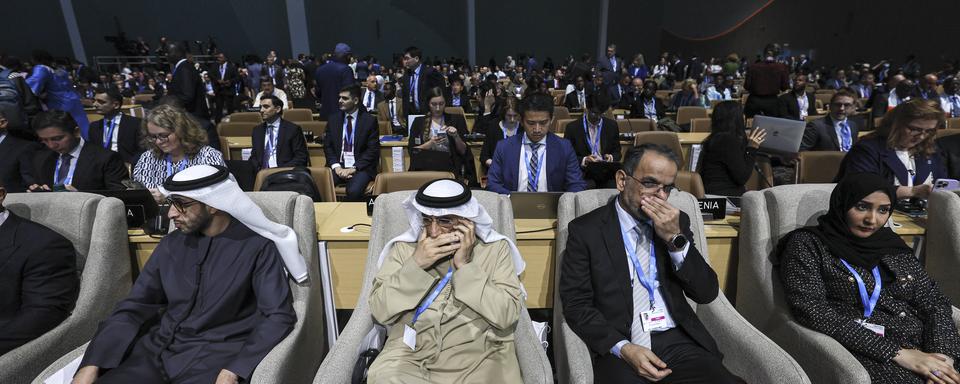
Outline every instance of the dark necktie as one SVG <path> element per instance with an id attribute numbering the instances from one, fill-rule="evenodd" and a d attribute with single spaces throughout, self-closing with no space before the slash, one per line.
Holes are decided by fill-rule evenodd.
<path id="1" fill-rule="evenodd" d="M 352 119 L 353 119 L 352 115 L 347 115 L 346 136 L 344 139 L 345 143 L 344 147 L 344 151 L 349 152 L 353 152 L 353 126 Z"/>
<path id="2" fill-rule="evenodd" d="M 536 192 L 538 189 L 539 170 L 540 166 L 539 161 L 538 150 L 541 144 L 532 142 L 529 145 L 531 150 L 530 163 L 530 167 L 529 169 L 533 172 L 528 172 L 528 181 L 527 190 L 530 192 Z"/>
<path id="3" fill-rule="evenodd" d="M 71 164 L 72 154 L 66 153 L 61 155 L 61 160 L 58 173 L 59 180 L 54 180 L 55 184 L 60 185 L 64 185 L 68 181 L 69 175 L 69 169 Z"/>

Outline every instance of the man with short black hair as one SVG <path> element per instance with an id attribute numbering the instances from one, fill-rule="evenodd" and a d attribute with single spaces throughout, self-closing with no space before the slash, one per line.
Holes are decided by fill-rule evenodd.
<path id="1" fill-rule="evenodd" d="M 376 177 L 380 156 L 379 130 L 376 118 L 360 108 L 360 86 L 350 85 L 342 88 L 339 94 L 340 112 L 334 114 L 329 117 L 323 147 L 327 166 L 332 169 L 335 184 L 346 184 L 346 201 L 362 201 L 368 184 Z"/>
<path id="2" fill-rule="evenodd" d="M 419 48 L 411 46 L 404 50 L 402 61 L 404 68 L 406 68 L 406 73 L 400 80 L 404 107 L 408 115 L 426 115 L 429 111 L 427 91 L 435 87 L 445 89 L 445 83 L 442 74 L 433 69 L 433 67 L 422 64 L 422 52 Z"/>
<path id="3" fill-rule="evenodd" d="M 132 116 L 123 114 L 120 109 L 124 98 L 114 89 L 101 89 L 95 94 L 94 105 L 98 112 L 103 115 L 103 119 L 91 123 L 89 127 L 89 134 L 90 142 L 101 146 L 106 149 L 119 153 L 125 162 L 129 164 L 135 163 L 142 152 L 140 145 L 141 138 L 140 134 L 142 119 Z"/>
<path id="4" fill-rule="evenodd" d="M 960 78 L 954 77 L 949 77 L 944 80 L 943 86 L 944 92 L 940 99 L 940 105 L 948 117 L 953 118 L 960 117 L 960 93 Z"/>
<path id="5" fill-rule="evenodd" d="M 832 96 L 829 106 L 829 112 L 827 116 L 812 121 L 807 124 L 800 147 L 800 151 L 837 151 L 848 152 L 857 139 L 859 132 L 856 122 L 848 117 L 855 113 L 856 107 L 854 93 L 848 89 L 841 89 Z"/>
<path id="6" fill-rule="evenodd" d="M 807 76 L 803 74 L 799 74 L 794 78 L 792 90 L 779 96 L 779 117 L 796 120 L 804 120 L 808 116 L 817 115 L 815 96 L 811 93 L 806 91 L 807 84 Z"/>
<path id="7" fill-rule="evenodd" d="M 620 193 L 607 204 L 575 219 L 569 223 L 567 244 L 558 286 L 563 303 L 563 314 L 569 326 L 585 343 L 591 353 L 595 380 L 599 383 L 645 383 L 655 381 L 717 384 L 740 382 L 722 364 L 722 355 L 715 341 L 687 302 L 688 298 L 699 304 L 708 304 L 718 296 L 719 288 L 716 274 L 697 249 L 705 245 L 695 245 L 689 217 L 667 201 L 675 183 L 680 164 L 679 156 L 663 145 L 643 144 L 628 151 L 621 170 L 616 173 L 616 185 Z"/>
<path id="8" fill-rule="evenodd" d="M 33 119 L 33 126 L 42 143 L 49 149 L 37 152 L 33 160 L 35 171 L 35 181 L 27 189 L 32 192 L 47 191 L 80 191 L 119 190 L 126 189 L 122 181 L 130 177 L 121 157 L 118 153 L 105 149 L 96 143 L 87 143 L 80 135 L 80 128 L 68 113 L 54 110 L 41 112 Z"/>
<path id="9" fill-rule="evenodd" d="M 262 96 L 259 101 L 260 111 L 263 122 L 254 128 L 252 134 L 252 150 L 249 160 L 255 170 L 259 170 L 277 167 L 309 166 L 309 155 L 306 142 L 301 127 L 289 121 L 282 119 L 282 113 L 285 103 L 276 95 Z"/>
<path id="10" fill-rule="evenodd" d="M 261 78 L 260 87 L 261 91 L 255 96 L 253 107 L 260 107 L 260 100 L 267 96 L 275 96 L 281 100 L 283 105 L 283 110 L 289 109 L 290 107 L 286 93 L 281 89 L 275 87 L 272 81 L 269 77 L 265 76 Z"/>
<path id="11" fill-rule="evenodd" d="M 191 61 L 187 60 L 187 49 L 181 42 L 172 42 L 167 45 L 167 60 L 172 66 L 172 80 L 168 86 L 166 94 L 177 98 L 181 106 L 188 112 L 201 119 L 207 118 L 209 114 L 206 101 L 206 91 L 199 72 Z"/>
<path id="12" fill-rule="evenodd" d="M 548 131 L 553 122 L 553 99 L 550 95 L 535 93 L 525 97 L 521 103 L 521 122 L 524 128 L 524 134 L 517 134 L 501 141 L 497 144 L 488 173 L 487 190 L 503 194 L 509 194 L 514 191 L 527 192 L 578 192 L 586 188 L 575 151 L 569 142 Z"/>
<path id="13" fill-rule="evenodd" d="M 215 90 L 213 119 L 218 124 L 223 116 L 224 107 L 227 109 L 227 114 L 234 113 L 234 101 L 237 91 L 238 72 L 236 66 L 228 61 L 223 51 L 216 54 L 216 63 L 212 65 L 208 72 Z"/>
<path id="14" fill-rule="evenodd" d="M 621 157 L 621 151 L 618 126 L 616 121 L 603 116 L 609 106 L 608 98 L 604 95 L 599 93 L 592 93 L 587 95 L 587 108 L 582 118 L 568 123 L 564 130 L 564 138 L 570 142 L 575 151 L 589 188 L 614 188 L 613 180 L 609 174 L 598 173 L 589 168 L 587 164 L 601 162 L 618 162 Z"/>
<path id="15" fill-rule="evenodd" d="M 347 44 L 339 43 L 335 46 L 334 55 L 331 60 L 321 65 L 316 71 L 315 75 L 316 87 L 314 90 L 314 96 L 320 101 L 319 116 L 319 120 L 326 121 L 328 117 L 337 112 L 338 108 L 338 96 L 339 92 L 342 88 L 354 83 L 354 74 L 348 64 L 351 58 L 351 49 Z"/>
<path id="16" fill-rule="evenodd" d="M 407 124 L 405 112 L 403 108 L 404 103 L 397 98 L 396 87 L 395 83 L 391 82 L 386 82 L 383 87 L 383 101 L 377 105 L 377 115 L 378 121 L 386 121 L 390 123 L 391 127 L 391 132 L 394 134 L 407 135 Z"/>

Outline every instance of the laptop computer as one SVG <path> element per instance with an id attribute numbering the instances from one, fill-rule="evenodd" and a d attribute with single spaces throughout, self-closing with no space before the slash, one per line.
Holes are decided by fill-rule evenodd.
<path id="1" fill-rule="evenodd" d="M 798 153 L 806 126 L 806 121 L 778 118 L 758 115 L 753 118 L 751 129 L 759 127 L 766 131 L 766 139 L 760 146 L 760 151 L 776 154 L 793 154 Z"/>
<path id="2" fill-rule="evenodd" d="M 556 219 L 557 215 L 559 198 L 563 194 L 560 192 L 511 192 L 510 198 L 514 214 L 514 219 Z"/>
<path id="3" fill-rule="evenodd" d="M 146 221 L 154 218 L 159 214 L 160 210 L 158 205 L 149 190 L 145 189 L 135 189 L 133 190 L 116 190 L 88 191 L 107 197 L 114 197 L 120 199 L 125 204 L 125 212 L 128 228 L 143 228 Z"/>

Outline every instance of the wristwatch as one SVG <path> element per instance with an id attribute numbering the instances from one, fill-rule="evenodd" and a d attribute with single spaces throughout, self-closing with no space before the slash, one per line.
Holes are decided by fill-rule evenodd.
<path id="1" fill-rule="evenodd" d="M 673 251 L 678 251 L 683 249 L 688 243 L 688 239 L 682 233 L 678 233 L 673 236 L 669 242 L 669 244 Z"/>

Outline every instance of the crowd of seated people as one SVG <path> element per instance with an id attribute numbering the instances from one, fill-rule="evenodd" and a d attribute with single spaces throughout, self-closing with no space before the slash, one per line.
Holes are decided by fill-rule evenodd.
<path id="1" fill-rule="evenodd" d="M 261 115 L 250 134 L 249 170 L 311 166 L 310 145 L 319 144 L 335 185 L 345 187 L 341 201 L 364 201 L 381 168 L 381 134 L 402 135 L 409 161 L 404 171 L 448 171 L 454 178 L 418 193 L 409 204 L 422 218 L 423 228 L 385 253 L 388 262 L 377 276 L 371 300 L 376 319 L 391 326 L 390 351 L 375 365 L 370 378 L 387 381 L 401 372 L 414 380 L 431 368 L 457 377 L 440 364 L 424 368 L 425 351 L 405 354 L 406 324 L 420 315 L 392 302 L 407 280 L 419 290 L 401 292 L 418 302 L 444 274 L 466 290 L 493 289 L 503 302 L 474 303 L 475 296 L 445 295 L 438 304 L 472 308 L 455 319 L 497 335 L 514 329 L 518 282 L 504 267 L 514 255 L 508 243 L 491 243 L 466 251 L 480 235 L 474 226 L 490 226 L 481 213 L 472 217 L 434 214 L 473 204 L 471 188 L 506 194 L 517 192 L 569 192 L 614 187 L 621 193 L 613 203 L 574 223 L 585 235 L 573 236 L 558 293 L 573 304 L 565 308 L 569 324 L 599 357 L 593 364 L 613 381 L 636 376 L 649 380 L 688 375 L 687 365 L 702 364 L 716 382 L 738 382 L 722 365 L 715 343 L 688 306 L 674 306 L 657 328 L 630 335 L 634 324 L 591 322 L 599 311 L 630 319 L 625 309 L 592 296 L 591 287 L 604 287 L 603 277 L 576 275 L 598 261 L 588 257 L 596 245 L 588 232 L 611 222 L 634 246 L 655 244 L 676 274 L 654 295 L 636 285 L 635 294 L 649 295 L 651 305 L 690 297 L 704 304 L 715 298 L 716 275 L 711 277 L 688 233 L 689 220 L 665 202 L 679 171 L 688 166 L 702 176 L 706 194 L 740 197 L 755 173 L 766 134 L 763 126 L 750 130 L 747 120 L 758 115 L 807 121 L 799 151 L 844 152 L 835 180 L 840 183 L 820 224 L 791 235 L 780 267 L 791 308 L 803 324 L 834 337 L 855 354 L 873 376 L 926 377 L 922 364 L 935 365 L 939 373 L 960 384 L 953 362 L 960 348 L 954 327 L 938 331 L 949 345 L 923 351 L 885 342 L 865 349 L 854 336 L 870 340 L 874 335 L 814 312 L 825 303 L 806 287 L 834 288 L 837 273 L 810 274 L 809 270 L 838 257 L 858 277 L 885 265 L 878 279 L 891 281 L 908 269 L 921 280 L 917 266 L 903 261 L 904 245 L 876 227 L 902 199 L 927 199 L 937 179 L 960 179 L 960 135 L 940 135 L 960 114 L 958 65 L 922 74 L 911 61 L 897 68 L 888 61 L 816 68 L 805 55 L 786 57 L 769 48 L 752 61 L 736 54 L 703 60 L 664 52 L 651 67 L 640 53 L 627 62 L 611 44 L 602 57 L 539 62 L 526 54 L 472 66 L 457 58 L 428 58 L 418 47 L 406 47 L 391 65 L 354 55 L 351 46 L 340 42 L 330 54 L 284 59 L 271 50 L 264 61 L 251 54 L 233 62 L 227 52 L 214 52 L 209 63 L 196 60 L 181 42 L 163 43 L 162 58 L 152 65 L 94 68 L 38 50 L 28 62 L 5 55 L 0 62 L 0 85 L 13 90 L 15 100 L 0 102 L 0 203 L 7 193 L 148 189 L 158 203 L 172 205 L 170 216 L 182 233 L 241 236 L 247 241 L 262 241 L 232 213 L 178 191 L 174 176 L 189 170 L 214 173 L 200 179 L 236 172 L 218 138 L 218 126 L 240 110 Z M 710 132 L 701 142 L 696 163 L 662 145 L 634 143 L 618 120 L 646 120 L 654 130 L 691 130 L 675 123 L 680 107 L 702 108 L 710 117 Z M 105 348 L 112 338 L 101 329 L 84 364 L 79 382 L 102 376 L 118 382 L 160 369 L 146 358 L 158 353 L 150 342 L 125 339 L 137 358 L 122 362 Z M 292 321 L 288 292 L 273 285 L 278 294 L 270 304 L 276 327 L 262 348 L 271 347 L 285 336 Z M 244 362 L 223 361 L 222 371 L 196 373 L 197 377 L 247 379 L 265 351 L 257 350 Z M 285 119 L 283 113 L 306 108 L 327 130 L 310 142 L 298 122 Z M 943 316 L 943 299 L 933 286 L 917 310 L 920 322 Z M 699 359 L 663 359 L 655 355 L 672 351 L 674 345 L 690 345 Z M 518 368 L 491 355 L 500 364 L 476 370 L 513 379 Z M 283 279 L 278 264 L 249 279 Z M 157 281 L 138 282 L 135 292 L 157 295 Z M 484 283 L 460 278 L 472 270 L 498 278 Z M 31 225 L 5 215 L 0 207 L 0 226 Z M 686 274 L 703 277 L 702 286 L 680 286 Z M 913 346 L 927 329 L 923 328 L 901 336 Z M 248 256 L 249 263 L 279 251 L 269 247 Z M 457 336 L 413 334 L 416 343 Z M 796 157 L 774 157 L 783 168 L 796 168 Z M 155 265 L 145 271 L 159 279 L 182 265 L 164 271 Z M 73 304 L 60 299 L 54 323 Z M 141 119 L 128 113 L 130 103 L 145 111 Z M 597 172 L 603 162 L 618 168 L 616 173 Z M 61 299 L 76 295 L 66 280 Z M 122 316 L 115 313 L 105 324 L 118 327 Z M 163 246 L 182 246 L 191 240 L 176 238 Z M 851 251 L 863 256 L 848 263 L 844 256 Z M 136 306 L 143 297 L 130 297 L 123 305 Z M 560 112 L 573 119 L 558 127 Z M 476 353 L 483 347 L 471 345 L 462 353 Z M 613 338 L 604 332 L 613 327 L 620 335 Z M 426 311 L 425 321 L 441 315 Z M 859 308 L 840 308 L 844 315 Z"/>

